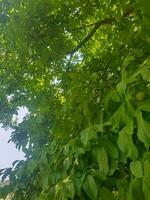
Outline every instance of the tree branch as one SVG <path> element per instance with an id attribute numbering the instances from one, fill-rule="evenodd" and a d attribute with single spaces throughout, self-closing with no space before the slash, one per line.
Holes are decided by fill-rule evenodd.
<path id="1" fill-rule="evenodd" d="M 104 19 L 92 24 L 88 25 L 85 26 L 85 27 L 94 25 L 94 26 L 90 32 L 77 46 L 70 52 L 68 53 L 71 55 L 72 55 L 80 49 L 84 44 L 90 40 L 99 28 L 99 27 L 103 25 L 107 25 L 111 24 L 116 21 L 116 18 L 112 17 L 114 18 L 108 18 Z M 127 10 L 123 15 L 123 17 L 127 17 L 128 16 L 132 13 L 132 9 L 131 8 Z M 83 27 L 83 26 L 76 29 L 77 30 Z"/>
<path id="2" fill-rule="evenodd" d="M 69 30 L 69 32 L 72 32 L 85 28 L 96 25 L 98 22 L 94 22 L 94 23 L 89 24 L 78 27 L 73 29 Z"/>

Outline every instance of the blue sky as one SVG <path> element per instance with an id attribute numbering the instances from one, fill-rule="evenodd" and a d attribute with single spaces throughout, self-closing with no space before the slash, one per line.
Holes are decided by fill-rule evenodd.
<path id="1" fill-rule="evenodd" d="M 0 169 L 7 168 L 7 167 L 11 167 L 12 163 L 16 160 L 20 160 L 24 159 L 24 155 L 23 152 L 20 151 L 20 152 L 15 148 L 15 144 L 11 143 L 12 142 L 8 143 L 8 141 L 10 138 L 10 137 L 12 130 L 10 129 L 7 130 L 3 129 L 1 125 L 0 126 Z M 26 108 L 20 108 L 18 111 L 18 120 L 16 121 L 20 122 L 24 119 L 23 118 L 28 112 Z"/>
<path id="2" fill-rule="evenodd" d="M 18 152 L 18 150 L 16 149 L 14 144 L 12 143 L 8 143 L 9 137 L 10 139 L 11 131 L 10 129 L 6 131 L 2 128 L 0 126 L 0 169 L 7 168 L 7 167 L 11 167 L 12 163 L 16 160 L 20 160 L 24 158 L 24 156 L 23 152 Z"/>

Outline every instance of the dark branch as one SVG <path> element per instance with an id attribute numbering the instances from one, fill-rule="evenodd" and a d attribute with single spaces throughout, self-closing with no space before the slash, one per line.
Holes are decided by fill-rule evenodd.
<path id="1" fill-rule="evenodd" d="M 73 32 L 81 29 L 93 26 L 97 24 L 99 22 L 95 22 L 90 24 L 89 24 L 78 27 L 73 29 L 69 30 L 69 32 Z"/>
<path id="2" fill-rule="evenodd" d="M 89 34 L 77 45 L 77 47 L 73 49 L 70 53 L 71 54 L 73 54 L 81 48 L 87 41 L 91 39 L 94 34 L 95 34 L 97 30 L 97 28 L 98 30 L 101 25 L 110 24 L 116 20 L 113 18 L 110 19 L 105 19 L 96 23 Z"/>
<path id="3" fill-rule="evenodd" d="M 85 27 L 94 25 L 94 26 L 90 32 L 77 46 L 70 52 L 68 53 L 71 55 L 72 55 L 80 49 L 84 44 L 90 40 L 99 28 L 99 27 L 103 25 L 107 25 L 111 24 L 116 21 L 116 18 L 108 18 L 101 20 L 95 23 L 88 25 L 85 26 Z M 128 9 L 123 15 L 123 17 L 127 17 L 128 16 L 132 13 L 132 9 Z M 75 30 L 82 28 L 80 27 Z"/>

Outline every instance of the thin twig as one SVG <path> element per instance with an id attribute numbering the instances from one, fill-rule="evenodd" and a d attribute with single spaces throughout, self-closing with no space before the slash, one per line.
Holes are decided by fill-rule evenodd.
<path id="1" fill-rule="evenodd" d="M 99 28 L 101 25 L 110 24 L 115 21 L 115 18 L 110 18 L 112 19 L 105 19 L 100 21 L 96 23 L 89 34 L 78 44 L 76 48 L 75 48 L 69 53 L 72 55 L 76 52 L 88 41 L 89 41 Z"/>
<path id="2" fill-rule="evenodd" d="M 111 24 L 116 21 L 116 18 L 112 17 L 114 18 L 107 18 L 99 21 L 95 23 L 90 25 L 90 26 L 94 25 L 94 26 L 88 35 L 76 46 L 73 50 L 68 53 L 71 55 L 72 55 L 80 49 L 84 44 L 90 40 L 99 28 L 99 27 L 103 25 L 107 25 Z M 131 8 L 127 10 L 123 15 L 123 17 L 127 17 L 128 16 L 132 13 L 132 9 Z"/>
<path id="3" fill-rule="evenodd" d="M 70 32 L 76 31 L 81 29 L 85 28 L 96 25 L 98 22 L 99 21 L 89 24 L 85 25 L 72 29 L 68 30 Z"/>

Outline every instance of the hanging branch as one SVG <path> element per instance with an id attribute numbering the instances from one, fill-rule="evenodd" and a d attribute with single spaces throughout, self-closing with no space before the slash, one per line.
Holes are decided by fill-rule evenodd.
<path id="1" fill-rule="evenodd" d="M 94 25 L 94 26 L 90 32 L 77 46 L 70 52 L 68 53 L 71 55 L 72 55 L 80 49 L 84 44 L 90 40 L 99 28 L 99 27 L 103 25 L 107 25 L 111 24 L 116 21 L 116 18 L 112 17 L 114 18 L 107 18 L 99 21 L 90 25 L 89 26 Z M 127 17 L 128 16 L 132 13 L 132 9 L 131 8 L 127 10 L 123 15 L 123 17 Z M 77 28 L 76 30 L 81 28 L 84 26 Z M 85 26 L 87 27 L 87 26 L 89 25 Z"/>

